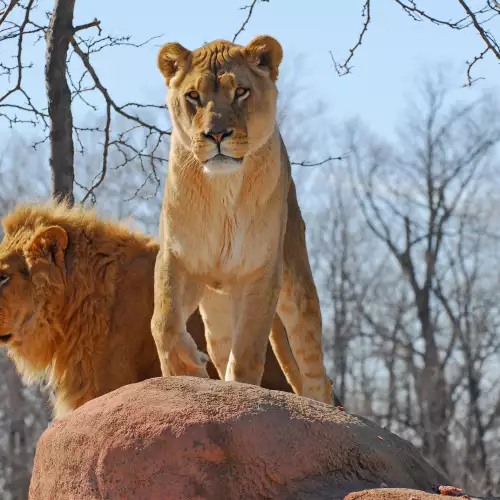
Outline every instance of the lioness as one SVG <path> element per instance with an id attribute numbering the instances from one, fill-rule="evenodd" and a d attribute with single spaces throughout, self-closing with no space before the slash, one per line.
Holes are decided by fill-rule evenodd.
<path id="1" fill-rule="evenodd" d="M 160 223 L 160 248 L 155 267 L 154 314 L 152 320 L 152 331 L 158 349 L 163 375 L 191 375 L 207 377 L 204 362 L 185 326 L 187 318 L 198 305 L 204 321 L 209 353 L 222 380 L 261 384 L 267 344 L 276 310 L 284 323 L 301 376 L 301 385 L 293 387 L 300 395 L 332 404 L 331 381 L 326 377 L 322 351 L 322 323 L 318 298 L 308 259 L 305 238 L 305 227 L 298 204 L 287 152 L 276 123 L 277 91 L 276 82 L 283 51 L 280 44 L 271 36 L 259 36 L 244 47 L 219 39 L 191 52 L 178 43 L 165 44 L 158 54 L 158 65 L 168 87 L 167 104 L 173 123 L 168 173 Z M 278 356 L 284 370 L 287 375 L 287 363 Z"/>
<path id="2" fill-rule="evenodd" d="M 55 395 L 54 415 L 58 418 L 96 397 L 125 385 L 161 375 L 160 364 L 150 328 L 153 306 L 154 267 L 159 246 L 152 238 L 129 230 L 120 224 L 102 221 L 91 211 L 48 203 L 18 206 L 2 220 L 5 234 L 0 246 L 0 346 L 5 345 L 19 372 L 29 381 L 47 380 Z M 269 349 L 264 385 L 269 388 L 290 391 Z M 203 350 L 205 346 L 202 324 L 192 315 L 190 327 L 199 348 Z M 286 335 L 282 327 L 277 324 L 281 348 L 286 358 Z M 209 365 L 213 379 L 218 377 L 216 371 Z M 293 356 L 289 352 L 288 359 L 293 363 Z"/>

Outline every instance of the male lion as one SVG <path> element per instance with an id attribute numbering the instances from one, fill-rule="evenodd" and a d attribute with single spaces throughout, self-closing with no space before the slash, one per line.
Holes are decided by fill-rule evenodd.
<path id="1" fill-rule="evenodd" d="M 154 266 L 159 246 L 153 239 L 127 229 L 121 225 L 102 221 L 92 212 L 49 203 L 38 205 L 21 205 L 3 219 L 5 236 L 0 245 L 0 345 L 5 345 L 18 370 L 27 380 L 38 381 L 46 379 L 55 394 L 55 418 L 59 417 L 96 397 L 125 385 L 161 375 L 157 351 L 150 329 L 153 305 Z M 270 351 L 265 381 L 268 388 L 290 391 Z M 192 316 L 193 333 L 200 349 L 205 348 L 203 331 Z M 286 351 L 286 333 L 280 335 L 282 349 Z M 290 353 L 287 359 L 294 361 Z"/>
<path id="2" fill-rule="evenodd" d="M 184 375 L 207 376 L 203 359 L 185 328 L 187 317 L 199 306 L 204 322 L 209 354 L 223 380 L 231 380 L 260 385 L 262 377 L 267 343 L 271 332 L 271 342 L 275 343 L 275 332 L 271 330 L 276 311 L 283 322 L 301 375 L 300 385 L 294 384 L 294 390 L 301 395 L 332 404 L 331 383 L 325 372 L 322 350 L 322 325 L 319 302 L 308 259 L 305 238 L 305 227 L 298 204 L 287 152 L 276 123 L 278 68 L 282 59 L 282 47 L 273 37 L 259 36 L 244 47 L 219 39 L 191 52 L 176 42 L 163 45 L 158 56 L 158 65 L 168 88 L 167 104 L 173 122 L 169 167 L 160 224 L 160 249 L 155 268 L 154 314 L 152 321 L 152 331 L 158 349 L 163 375 Z M 279 356 L 279 348 L 276 353 L 284 371 L 288 375 L 287 362 Z"/>

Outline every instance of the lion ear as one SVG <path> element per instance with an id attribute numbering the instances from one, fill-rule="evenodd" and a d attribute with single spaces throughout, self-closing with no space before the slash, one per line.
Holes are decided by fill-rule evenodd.
<path id="1" fill-rule="evenodd" d="M 283 52 L 281 44 L 277 40 L 270 36 L 256 36 L 244 49 L 246 56 L 254 60 L 257 59 L 259 66 L 267 68 L 270 72 L 270 76 L 273 81 L 276 81 L 278 77 L 278 69 L 283 57 Z"/>
<path id="2" fill-rule="evenodd" d="M 175 74 L 180 64 L 186 60 L 190 53 L 190 51 L 177 42 L 173 42 L 165 45 L 159 50 L 157 61 L 158 67 L 165 78 L 167 87 Z"/>
<path id="3" fill-rule="evenodd" d="M 59 226 L 51 226 L 39 230 L 25 247 L 25 253 L 28 259 L 32 263 L 39 258 L 44 258 L 51 256 L 54 263 L 55 263 L 59 266 L 64 264 L 64 253 L 68 245 L 68 236 L 66 230 Z"/>

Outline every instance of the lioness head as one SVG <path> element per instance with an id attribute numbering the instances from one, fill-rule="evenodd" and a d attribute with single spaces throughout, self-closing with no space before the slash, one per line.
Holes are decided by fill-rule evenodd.
<path id="1" fill-rule="evenodd" d="M 158 65 L 169 89 L 167 103 L 177 134 L 184 147 L 189 151 L 203 164 L 205 171 L 213 173 L 226 173 L 238 170 L 246 157 L 264 146 L 274 132 L 277 100 L 276 82 L 278 75 L 278 68 L 282 59 L 282 48 L 278 41 L 268 36 L 258 36 L 245 47 L 225 41 L 215 41 L 193 51 L 188 50 L 178 43 L 170 43 L 163 46 L 158 54 Z"/>
<path id="2" fill-rule="evenodd" d="M 52 314 L 57 313 L 57 306 L 61 299 L 65 283 L 64 258 L 63 254 L 68 242 L 67 233 L 62 227 L 54 226 L 35 228 L 27 226 L 17 228 L 12 232 L 10 227 L 6 226 L 6 234 L 0 246 L 0 345 L 4 345 L 31 358 L 35 356 L 41 359 L 32 360 L 35 365 L 49 362 L 47 350 L 51 341 L 43 335 L 47 332 L 47 313 Z M 46 309 L 49 303 L 51 309 Z"/>

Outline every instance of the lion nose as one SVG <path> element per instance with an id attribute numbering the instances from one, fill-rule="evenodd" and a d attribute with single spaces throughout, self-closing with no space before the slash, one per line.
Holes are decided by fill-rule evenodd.
<path id="1" fill-rule="evenodd" d="M 212 140 L 217 144 L 220 144 L 225 138 L 229 137 L 233 134 L 233 130 L 209 130 L 208 132 L 204 134 L 206 137 Z"/>

